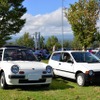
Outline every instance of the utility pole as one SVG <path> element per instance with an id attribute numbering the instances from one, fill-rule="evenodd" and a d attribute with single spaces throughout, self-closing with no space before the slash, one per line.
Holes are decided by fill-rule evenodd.
<path id="1" fill-rule="evenodd" d="M 40 32 L 35 32 L 34 35 L 35 45 L 35 49 L 40 49 Z"/>

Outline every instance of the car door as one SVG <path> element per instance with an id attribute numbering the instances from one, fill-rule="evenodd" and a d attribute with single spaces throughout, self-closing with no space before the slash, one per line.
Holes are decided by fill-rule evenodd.
<path id="1" fill-rule="evenodd" d="M 60 75 L 58 73 L 58 69 L 57 71 L 58 68 L 61 55 L 60 51 L 59 53 L 56 53 L 52 54 L 52 55 L 49 61 L 49 65 L 52 66 L 54 74 L 56 75 Z"/>
<path id="2" fill-rule="evenodd" d="M 65 52 L 61 54 L 61 59 L 59 63 L 58 64 L 58 68 L 55 70 L 59 70 L 58 71 L 59 76 L 61 76 L 73 79 L 75 78 L 74 67 L 74 62 L 73 64 L 72 59 L 69 53 Z"/>

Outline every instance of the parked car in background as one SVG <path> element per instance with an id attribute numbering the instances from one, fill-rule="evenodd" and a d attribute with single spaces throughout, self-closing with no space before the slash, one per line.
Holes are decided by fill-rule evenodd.
<path id="1" fill-rule="evenodd" d="M 49 59 L 50 55 L 49 51 L 48 51 L 45 49 L 37 49 L 39 50 L 34 50 L 33 52 L 36 57 L 37 55 L 37 58 L 44 59 Z"/>
<path id="2" fill-rule="evenodd" d="M 42 49 L 41 52 L 43 59 L 49 59 L 50 58 L 50 54 L 48 50 L 44 49 Z"/>
<path id="3" fill-rule="evenodd" d="M 41 50 L 34 50 L 33 52 L 35 56 L 39 59 L 41 59 L 43 56 L 41 52 Z"/>
<path id="4" fill-rule="evenodd" d="M 73 50 L 71 48 L 63 48 L 64 52 L 65 51 Z M 60 48 L 55 51 L 62 51 L 62 48 Z"/>
<path id="5" fill-rule="evenodd" d="M 87 49 L 87 51 L 93 54 L 95 54 L 100 50 L 96 49 Z"/>
<path id="6" fill-rule="evenodd" d="M 5 46 L 1 48 L 0 49 L 0 87 L 3 89 L 7 88 L 10 85 L 40 85 L 47 86 L 47 88 L 50 84 L 52 80 L 53 73 L 52 68 L 48 65 L 44 63 L 38 61 L 38 60 L 34 55 L 32 50 L 28 48 L 28 50 L 26 47 L 14 46 Z"/>
<path id="7" fill-rule="evenodd" d="M 98 57 L 97 57 L 93 54 L 89 52 L 79 51 L 56 51 L 54 52 L 53 52 L 49 60 L 48 64 L 51 66 L 52 66 L 54 75 L 60 76 L 76 80 L 78 85 L 81 86 L 87 85 L 88 84 L 92 82 L 100 82 L 100 61 Z"/>

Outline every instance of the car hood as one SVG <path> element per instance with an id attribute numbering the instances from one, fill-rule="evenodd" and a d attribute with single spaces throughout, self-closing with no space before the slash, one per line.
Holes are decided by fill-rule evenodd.
<path id="1" fill-rule="evenodd" d="M 20 69 L 27 69 L 25 70 L 30 69 L 41 69 L 39 70 L 43 69 L 41 70 L 45 69 L 46 65 L 45 63 L 33 61 L 9 61 L 7 62 L 13 65 L 18 65 Z"/>
<path id="2" fill-rule="evenodd" d="M 100 71 L 100 63 L 82 63 L 83 66 L 89 70 L 98 71 Z"/>

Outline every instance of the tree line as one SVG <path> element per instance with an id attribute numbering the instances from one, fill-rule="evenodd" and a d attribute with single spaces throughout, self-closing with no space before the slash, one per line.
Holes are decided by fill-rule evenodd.
<path id="1" fill-rule="evenodd" d="M 45 37 L 41 36 L 40 37 L 40 42 L 39 40 L 40 46 L 40 48 L 37 49 L 40 49 L 41 49 L 45 48 L 51 51 L 53 50 L 53 47 L 55 47 L 55 50 L 61 49 L 62 47 L 62 40 L 60 40 L 55 36 L 53 35 L 47 38 L 49 39 L 45 40 Z M 24 35 L 12 42 L 7 43 L 10 45 L 14 45 L 25 46 L 27 47 L 36 49 L 38 48 L 35 48 L 35 41 L 34 37 L 33 37 L 27 32 L 25 32 Z M 68 49 L 69 51 L 69 49 L 80 50 L 82 49 L 82 45 L 77 41 L 74 39 L 72 40 L 64 40 L 63 45 L 64 49 Z M 94 48 L 99 47 L 99 46 L 98 42 L 95 41 L 90 47 Z"/>

